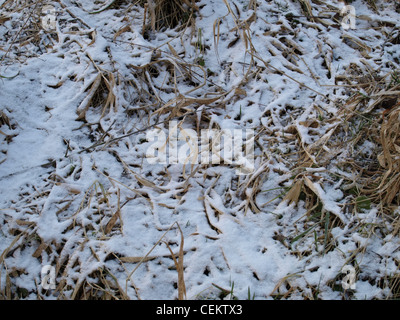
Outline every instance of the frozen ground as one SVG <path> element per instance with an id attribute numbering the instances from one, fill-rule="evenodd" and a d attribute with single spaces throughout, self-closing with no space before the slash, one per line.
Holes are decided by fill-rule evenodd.
<path id="1" fill-rule="evenodd" d="M 373 162 L 380 150 L 377 141 L 364 136 L 356 143 L 349 134 L 362 120 L 347 121 L 351 113 L 370 115 L 373 108 L 380 116 L 385 106 L 376 106 L 374 97 L 355 106 L 349 102 L 356 93 L 368 95 L 370 87 L 357 85 L 377 79 L 371 86 L 382 89 L 400 65 L 399 8 L 395 1 L 352 1 L 357 16 L 355 29 L 346 30 L 341 26 L 340 3 L 336 1 L 243 0 L 202 0 L 195 3 L 199 10 L 178 27 L 157 32 L 152 31 L 150 11 L 144 24 L 144 7 L 129 1 L 77 1 L 63 0 L 51 2 L 56 10 L 57 29 L 49 33 L 42 28 L 40 12 L 45 2 L 0 0 L 0 105 L 1 110 L 0 207 L 0 290 L 2 298 L 84 299 L 90 297 L 144 299 L 176 299 L 183 282 L 178 282 L 179 267 L 174 260 L 182 264 L 187 299 L 249 298 L 264 299 L 384 299 L 398 295 L 399 262 L 398 207 L 392 205 L 387 213 L 378 203 L 349 192 L 357 189 L 357 167 L 345 165 L 354 154 Z M 184 129 L 252 129 L 255 133 L 255 170 L 247 175 L 237 175 L 236 166 L 227 164 L 149 164 L 145 153 L 153 143 L 147 139 L 146 132 L 157 127 L 167 133 L 169 120 L 177 120 Z M 56 290 L 44 290 L 40 270 L 47 265 L 55 267 Z M 355 289 L 343 290 L 343 268 L 348 265 L 355 269 Z M 326 18 L 306 17 L 308 8 L 315 15 Z"/>

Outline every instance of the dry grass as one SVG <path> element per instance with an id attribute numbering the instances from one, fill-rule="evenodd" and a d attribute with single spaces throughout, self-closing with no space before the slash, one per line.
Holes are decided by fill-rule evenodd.
<path id="1" fill-rule="evenodd" d="M 185 0 L 181 1 L 177 0 L 143 0 L 142 3 L 145 9 L 145 13 L 144 16 L 149 18 L 150 24 L 146 28 L 154 32 L 164 30 L 168 28 L 172 29 L 176 27 L 181 24 L 185 24 L 191 19 L 193 14 L 198 10 L 194 0 Z"/>
<path id="2" fill-rule="evenodd" d="M 384 210 L 390 212 L 393 206 L 398 206 L 399 202 L 399 179 L 400 169 L 398 160 L 400 150 L 398 146 L 399 140 L 399 127 L 398 123 L 399 111 L 399 107 L 396 99 L 399 86 L 398 84 L 382 87 L 385 79 L 379 79 L 369 73 L 360 78 L 354 78 L 355 82 L 361 80 L 360 89 L 362 85 L 366 93 L 361 95 L 357 94 L 348 102 L 344 110 L 346 114 L 346 123 L 341 126 L 346 130 L 349 130 L 349 122 L 355 130 L 351 133 L 347 132 L 350 139 L 344 143 L 348 143 L 349 157 L 347 163 L 359 172 L 353 174 L 358 180 L 357 184 L 362 195 L 381 205 Z M 373 142 L 377 144 L 373 157 L 363 158 L 359 152 L 361 144 L 366 141 Z M 359 112 L 360 106 L 363 110 L 362 113 Z M 353 185 L 357 181 L 352 181 Z"/>
<path id="3" fill-rule="evenodd" d="M 382 178 L 378 179 L 379 184 L 377 188 L 377 192 L 382 200 L 383 204 L 399 206 L 400 204 L 400 140 L 400 107 L 398 103 L 390 108 L 390 111 L 384 116 L 384 120 L 380 132 L 380 141 L 383 151 L 378 157 L 379 162 L 384 171 Z"/>
<path id="4" fill-rule="evenodd" d="M 390 224 L 385 233 L 399 233 L 400 219 L 393 217 L 393 210 L 400 205 L 400 107 L 397 99 L 400 89 L 396 76 L 381 77 L 365 62 L 364 68 L 351 64 L 344 75 L 336 75 L 335 82 L 338 88 L 349 88 L 353 95 L 346 101 L 333 101 L 342 108 L 340 114 L 330 115 L 317 103 L 310 107 L 313 111 L 307 121 L 295 122 L 287 126 L 282 137 L 269 132 L 265 127 L 256 128 L 256 139 L 269 135 L 270 142 L 295 141 L 298 151 L 289 158 L 281 157 L 282 163 L 292 161 L 291 177 L 281 183 L 292 183 L 280 201 L 297 205 L 302 199 L 308 212 L 294 224 L 289 242 L 282 241 L 297 257 L 306 258 L 310 252 L 296 251 L 295 246 L 308 237 L 313 237 L 315 246 L 322 248 L 321 255 L 335 249 L 335 242 L 330 231 L 346 222 L 342 215 L 326 210 L 321 178 L 306 169 L 326 167 L 340 156 L 341 162 L 335 162 L 354 177 L 342 176 L 346 202 L 341 209 L 355 213 L 372 203 L 377 205 Z M 129 65 L 133 78 L 124 82 L 118 71 L 101 69 L 90 56 L 86 55 L 96 71 L 92 81 L 86 85 L 85 94 L 77 108 L 77 119 L 92 128 L 87 117 L 89 111 L 98 116 L 97 129 L 91 129 L 97 140 L 86 152 L 101 146 L 105 148 L 138 131 L 127 131 L 118 137 L 100 124 L 102 120 L 122 110 L 129 116 L 138 115 L 149 122 L 154 118 L 157 124 L 179 119 L 179 125 L 189 124 L 199 132 L 200 128 L 212 128 L 211 117 L 231 99 L 240 99 L 247 83 L 261 72 L 266 71 L 278 74 L 319 96 L 322 94 L 265 61 L 257 52 L 252 42 L 250 26 L 257 18 L 256 13 L 245 19 L 240 16 L 240 11 L 234 4 L 224 0 L 228 15 L 217 19 L 213 26 L 215 49 L 221 40 L 220 26 L 229 15 L 235 21 L 232 31 L 238 36 L 227 47 L 232 47 L 241 40 L 251 59 L 241 83 L 226 92 L 209 80 L 205 66 L 199 61 L 186 61 L 168 42 L 167 49 L 153 48 L 151 61 L 140 66 Z M 123 233 L 121 210 L 131 199 L 122 203 L 119 191 L 113 194 L 97 180 L 85 191 L 66 185 L 64 178 L 53 175 L 51 184 L 39 192 L 38 198 L 46 199 L 52 188 L 67 188 L 70 197 L 61 203 L 56 215 L 71 219 L 67 231 L 78 226 L 80 238 L 73 253 L 67 253 L 69 243 L 45 243 L 35 232 L 36 223 L 28 221 L 16 221 L 16 227 L 9 232 L 16 238 L 0 256 L 1 271 L 6 273 L 6 283 L 0 295 L 1 299 L 20 299 L 28 295 L 22 288 L 18 288 L 12 280 L 24 274 L 24 269 L 8 270 L 6 260 L 14 251 L 28 245 L 35 247 L 34 257 L 40 259 L 42 252 L 55 253 L 56 277 L 61 280 L 53 293 L 37 290 L 37 299 L 44 299 L 50 294 L 62 299 L 110 299 L 121 300 L 128 299 L 128 284 L 133 288 L 139 300 L 141 296 L 132 276 L 141 265 L 158 258 L 167 258 L 173 261 L 177 275 L 177 299 L 187 299 L 184 275 L 185 254 L 183 233 L 177 221 L 168 228 L 144 256 L 121 257 L 111 253 L 106 260 L 116 260 L 126 271 L 125 285 L 119 282 L 96 252 L 96 248 L 87 248 L 88 236 L 95 233 L 99 240 Z M 138 1 L 144 10 L 143 35 L 175 28 L 180 36 L 190 24 L 195 29 L 193 17 L 198 10 L 195 1 L 161 0 Z M 259 169 L 237 181 L 236 197 L 245 201 L 236 209 L 259 214 L 270 202 L 260 206 L 255 198 L 260 195 L 264 179 L 269 174 L 270 150 L 262 150 Z M 277 37 L 265 46 L 272 56 L 280 57 L 284 67 L 299 74 L 307 73 L 300 66 L 305 49 L 295 42 Z M 319 287 L 311 287 L 307 292 L 291 281 L 299 275 L 289 275 L 280 280 L 269 295 L 275 298 L 286 299 L 297 293 L 308 299 L 317 299 Z M 211 187 L 205 191 L 203 200 L 205 216 L 210 227 L 219 235 L 224 232 L 215 225 L 222 213 L 211 201 L 210 194 L 220 178 L 215 176 Z M 34 26 L 35 32 L 25 33 L 29 19 L 10 40 L 9 47 L 0 64 L 5 61 L 14 44 L 36 44 L 39 30 Z M 118 104 L 118 90 L 129 88 L 139 93 L 134 109 Z M 95 169 L 113 185 L 128 189 L 148 203 L 151 208 L 157 205 L 150 196 L 141 190 L 134 189 Z M 134 173 L 114 149 L 113 154 L 133 179 L 157 192 L 163 191 L 152 182 Z M 370 49 L 361 39 L 346 34 L 342 40 L 355 48 L 367 59 Z M 312 144 L 306 144 L 303 135 L 304 129 L 311 130 L 326 126 L 330 128 Z M 312 17 L 312 0 L 299 0 L 302 10 L 316 29 L 321 21 Z M 175 229 L 180 235 L 179 251 L 175 252 L 164 236 Z M 87 273 L 77 255 L 86 249 L 89 262 L 99 266 Z M 359 151 L 365 141 L 375 142 L 376 150 L 368 156 Z M 164 244 L 171 254 L 162 257 L 150 254 L 159 244 Z M 352 229 L 363 230 L 367 238 L 373 234 L 375 226 L 367 226 L 361 222 Z M 389 282 L 396 298 L 399 291 L 399 275 L 393 275 Z M 332 74 L 331 65 L 333 58 L 332 52 L 322 52 L 328 73 Z M 10 11 L 23 9 L 27 6 L 17 6 L 11 1 L 7 1 L 0 7 Z M 0 112 L 0 125 L 12 126 L 5 112 Z M 182 175 L 186 180 L 209 165 L 200 165 L 192 169 L 189 176 Z M 130 29 L 125 27 L 115 32 L 114 41 Z M 155 78 L 162 73 L 166 74 L 163 85 L 156 84 Z M 174 98 L 163 102 L 162 93 L 174 93 Z M 185 92 L 178 91 L 178 82 L 191 88 Z M 354 257 L 363 254 L 364 246 L 353 252 Z M 68 274 L 82 272 L 79 278 L 70 279 Z M 250 1 L 249 6 L 256 12 L 257 1 Z M 185 195 L 190 186 L 187 182 L 180 192 Z M 115 1 L 95 13 L 109 9 L 111 4 L 121 5 Z M 95 40 L 95 35 L 89 34 L 89 47 Z M 199 106 L 203 106 L 200 117 L 195 116 Z M 128 272 L 127 264 L 136 264 L 132 271 Z M 275 36 L 280 32 L 275 30 L 266 35 Z M 89 222 L 83 223 L 82 217 L 84 212 Z M 78 205 L 71 216 L 70 211 L 78 201 Z M 75 167 L 70 174 L 77 174 L 79 169 Z M 8 19 L 0 16 L 0 24 Z M 337 282 L 339 278 L 332 280 L 332 288 Z M 111 66 L 115 64 L 109 52 Z M 206 50 L 201 43 L 197 49 Z M 308 68 L 317 83 L 318 79 Z M 195 95 L 202 89 L 203 95 Z M 287 31 L 282 24 L 281 32 Z M 74 81 L 83 81 L 77 76 Z M 82 50 L 86 46 L 78 43 Z"/>

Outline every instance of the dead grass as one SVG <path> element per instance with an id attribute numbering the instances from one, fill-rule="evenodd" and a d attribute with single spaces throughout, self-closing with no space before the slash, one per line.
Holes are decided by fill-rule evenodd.
<path id="1" fill-rule="evenodd" d="M 149 29 L 153 32 L 165 30 L 166 28 L 173 29 L 179 25 L 184 25 L 192 18 L 194 13 L 198 10 L 194 0 L 185 0 L 181 1 L 177 0 L 143 0 L 142 3 L 145 11 L 144 16 L 148 18 L 150 23 L 143 30 L 144 32 Z"/>
<path id="2" fill-rule="evenodd" d="M 21 63 L 26 60 L 27 57 L 35 56 L 37 52 L 37 48 L 44 50 L 50 49 L 54 36 L 50 34 L 42 34 L 41 17 L 42 13 L 41 10 L 46 1 L 40 0 L 35 1 L 28 1 L 24 2 L 16 1 L 5 1 L 0 7 L 3 16 L 0 19 L 0 24 L 1 24 L 10 19 L 10 16 L 15 13 L 24 13 L 24 19 L 17 24 L 12 31 L 8 32 L 6 36 L 7 46 L 3 51 L 5 51 L 0 60 L 0 65 L 7 65 L 13 63 L 17 60 Z"/>
<path id="3" fill-rule="evenodd" d="M 379 162 L 384 171 L 383 177 L 376 182 L 380 182 L 376 190 L 385 205 L 391 205 L 400 206 L 400 124 L 400 107 L 398 103 L 393 106 L 391 106 L 389 111 L 385 113 L 380 136 L 380 141 L 383 151 L 378 157 Z"/>
<path id="4" fill-rule="evenodd" d="M 346 101 L 333 101 L 342 108 L 340 114 L 330 115 L 317 103 L 310 107 L 314 112 L 306 121 L 294 122 L 287 126 L 282 136 L 269 137 L 271 142 L 296 141 L 298 152 L 294 155 L 290 178 L 283 182 L 292 183 L 280 201 L 297 205 L 301 199 L 305 204 L 306 214 L 294 224 L 288 244 L 278 236 L 297 257 L 306 258 L 310 252 L 296 250 L 295 245 L 310 237 L 314 238 L 315 248 L 320 247 L 322 255 L 335 249 L 335 242 L 331 234 L 332 228 L 345 225 L 344 215 L 326 210 L 321 177 L 306 170 L 329 166 L 337 158 L 342 159 L 334 164 L 353 175 L 340 177 L 344 180 L 342 190 L 347 198 L 341 210 L 355 214 L 373 204 L 377 205 L 388 219 L 389 227 L 384 233 L 399 233 L 400 219 L 393 217 L 394 209 L 400 205 L 400 107 L 397 99 L 400 89 L 397 72 L 382 78 L 367 62 L 370 49 L 361 39 L 346 34 L 342 40 L 360 52 L 364 59 L 364 67 L 351 64 L 343 75 L 336 75 L 335 82 L 337 88 L 348 88 L 351 97 Z M 86 56 L 96 71 L 93 81 L 86 86 L 85 95 L 77 108 L 77 119 L 92 127 L 87 118 L 88 111 L 98 115 L 97 132 L 91 132 L 99 139 L 86 151 L 120 142 L 132 132 L 117 136 L 101 126 L 101 120 L 122 110 L 129 116 L 136 114 L 149 120 L 155 118 L 158 125 L 162 121 L 179 120 L 179 125 L 190 123 L 198 132 L 200 128 L 210 128 L 210 118 L 231 99 L 240 99 L 249 80 L 262 71 L 278 74 L 319 96 L 322 94 L 265 61 L 256 51 L 252 42 L 250 26 L 257 18 L 256 13 L 245 19 L 240 16 L 240 10 L 228 1 L 224 0 L 228 15 L 217 19 L 213 26 L 215 47 L 221 42 L 220 25 L 229 14 L 233 20 L 236 37 L 227 47 L 232 47 L 241 40 L 251 59 L 241 83 L 226 93 L 208 79 L 206 67 L 199 61 L 187 61 L 168 43 L 168 51 L 155 48 L 150 62 L 140 66 L 129 65 L 133 78 L 123 82 L 117 70 L 106 70 L 97 65 L 91 56 Z M 133 288 L 139 300 L 140 294 L 134 283 L 134 273 L 141 265 L 158 258 L 167 258 L 173 261 L 177 275 L 177 299 L 186 299 L 186 285 L 184 277 L 184 263 L 190 263 L 185 257 L 183 232 L 177 222 L 170 226 L 143 257 L 120 257 L 110 252 L 106 259 L 117 261 L 126 271 L 126 282 L 122 285 L 94 249 L 86 246 L 89 235 L 95 234 L 100 240 L 123 232 L 121 209 L 130 199 L 122 203 L 119 192 L 112 194 L 98 180 L 86 191 L 66 185 L 62 177 L 52 176 L 52 188 L 67 188 L 70 197 L 61 204 L 56 214 L 71 220 L 68 230 L 79 226 L 81 237 L 72 254 L 66 254 L 68 243 L 45 243 L 35 232 L 36 223 L 28 221 L 16 221 L 16 227 L 10 231 L 15 239 L 0 257 L 1 272 L 6 272 L 6 283 L 0 295 L 1 299 L 22 299 L 28 294 L 23 288 L 17 288 L 12 280 L 24 274 L 24 269 L 8 270 L 6 261 L 12 252 L 26 245 L 35 246 L 34 257 L 40 260 L 42 252 L 56 252 L 56 273 L 59 283 L 55 292 L 40 291 L 38 284 L 37 299 L 43 299 L 52 294 L 61 299 L 128 300 L 128 285 Z M 175 28 L 182 33 L 190 24 L 195 30 L 194 17 L 198 9 L 194 0 L 148 0 L 139 2 L 144 11 L 143 35 Z M 269 173 L 270 154 L 268 149 L 261 157 L 260 168 L 237 182 L 235 196 L 243 201 L 238 210 L 261 214 L 263 207 L 256 202 L 264 180 Z M 305 50 L 297 42 L 281 38 L 266 44 L 268 53 L 282 58 L 282 64 L 290 71 L 305 74 L 299 65 Z M 299 275 L 290 275 L 280 280 L 269 294 L 272 298 L 288 299 L 296 293 L 307 299 L 318 299 L 319 287 L 312 286 L 306 290 L 291 282 Z M 222 213 L 210 200 L 210 194 L 220 177 L 207 177 L 214 180 L 213 184 L 204 194 L 204 213 L 210 227 L 219 235 L 224 232 L 215 225 Z M 14 44 L 36 43 L 38 31 L 24 34 L 28 22 L 9 40 L 10 45 L 3 61 Z M 135 109 L 118 104 L 118 91 L 128 87 L 139 93 Z M 128 189 L 148 203 L 151 208 L 157 205 L 147 193 L 132 188 L 94 168 L 114 186 Z M 123 165 L 127 174 L 133 173 L 131 178 L 159 193 L 163 191 L 157 185 L 133 172 L 116 151 L 112 153 Z M 321 22 L 312 16 L 312 0 L 299 0 L 301 8 L 316 30 Z M 302 135 L 305 130 L 319 129 L 329 127 L 324 135 L 308 145 Z M 180 233 L 179 250 L 174 252 L 164 236 L 173 230 Z M 87 272 L 77 255 L 87 249 L 89 262 L 99 264 L 97 268 Z M 376 226 L 367 226 L 360 221 L 353 229 L 365 231 L 365 237 L 371 237 Z M 171 254 L 162 256 L 150 255 L 154 248 L 163 243 Z M 393 275 L 389 282 L 396 298 L 399 294 L 399 275 Z M 372 154 L 363 153 L 360 148 L 366 140 L 377 145 Z M 322 52 L 327 71 L 331 75 L 332 52 Z M 21 10 L 28 6 L 17 6 L 11 1 L 7 1 L 0 7 L 9 10 Z M 12 126 L 5 113 L 0 112 L 0 125 Z M 256 131 L 256 139 L 271 134 L 261 127 Z M 186 180 L 208 166 L 199 166 L 192 169 Z M 122 2 L 114 1 L 94 14 L 118 5 L 122 7 Z M 163 85 L 156 84 L 155 78 L 162 73 L 166 74 Z M 186 84 L 190 89 L 184 93 L 178 90 L 177 82 Z M 163 101 L 160 92 L 175 94 L 173 99 Z M 125 27 L 115 33 L 114 40 L 130 29 Z M 70 279 L 68 274 L 82 272 L 79 278 Z M 37 196 L 45 199 L 50 191 L 44 190 Z M 257 1 L 250 1 L 249 6 L 256 12 Z M 186 183 L 180 192 L 185 195 L 190 185 Z M 203 106 L 200 117 L 194 117 L 199 106 Z M 364 247 L 355 250 L 354 257 L 363 253 Z M 338 285 L 339 276 L 331 282 L 332 288 Z M 128 272 L 127 264 L 136 264 L 132 271 Z M 279 32 L 275 30 L 265 35 L 277 36 Z M 81 219 L 84 211 L 90 223 Z M 94 33 L 88 47 L 96 41 Z M 195 93 L 201 89 L 206 92 L 200 96 Z M 6 21 L 8 17 L 0 17 L 0 24 Z M 282 25 L 280 31 L 287 32 L 286 26 Z M 76 202 L 80 205 L 70 214 Z M 115 64 L 110 54 L 110 65 Z M 197 43 L 199 49 L 207 50 Z M 375 1 L 368 1 L 372 7 Z M 283 156 L 282 161 L 290 161 Z M 311 76 L 318 82 L 317 76 Z"/>
<path id="5" fill-rule="evenodd" d="M 100 71 L 99 73 L 92 83 L 88 87 L 88 94 L 83 100 L 76 110 L 78 115 L 77 120 L 85 120 L 86 113 L 91 106 L 96 108 L 100 107 L 100 119 L 104 117 L 107 112 L 117 112 L 116 97 L 114 91 L 116 87 L 116 83 L 114 75 L 110 72 L 104 72 Z"/>
<path id="6" fill-rule="evenodd" d="M 382 88 L 382 78 L 378 81 L 377 77 L 374 78 L 367 74 L 361 82 L 369 85 L 364 87 L 366 93 L 355 95 L 353 99 L 350 99 L 345 108 L 347 122 L 341 126 L 347 131 L 347 135 L 350 139 L 344 143 L 349 143 L 348 147 L 349 153 L 347 164 L 351 166 L 359 172 L 353 174 L 358 180 L 357 185 L 362 195 L 381 205 L 384 211 L 392 211 L 392 208 L 399 205 L 399 177 L 400 171 L 399 162 L 399 127 L 398 123 L 399 111 L 399 107 L 396 99 L 399 86 L 398 84 L 384 88 Z M 376 146 L 373 154 L 365 155 L 359 147 L 366 141 L 373 142 Z M 372 80 L 367 80 L 369 76 Z M 360 107 L 363 112 L 359 112 Z"/>

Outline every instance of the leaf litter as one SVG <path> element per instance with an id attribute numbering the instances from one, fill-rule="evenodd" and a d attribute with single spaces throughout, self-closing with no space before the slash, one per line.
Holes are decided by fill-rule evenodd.
<path id="1" fill-rule="evenodd" d="M 57 29 L 48 32 L 41 27 L 43 1 L 4 1 L 0 1 L 0 136 L 1 140 L 0 183 L 0 299 L 213 299 L 234 297 L 261 299 L 386 299 L 399 298 L 399 270 L 400 156 L 399 123 L 400 53 L 398 33 L 399 8 L 395 1 L 351 1 L 357 12 L 357 28 L 346 30 L 340 25 L 340 1 L 188 1 L 62 1 L 55 2 Z M 179 129 L 254 130 L 254 171 L 237 176 L 235 166 L 226 160 L 210 164 L 149 164 L 145 155 L 151 144 L 145 133 L 153 129 L 168 130 L 170 121 L 177 121 Z M 357 270 L 356 289 L 349 291 L 340 286 L 346 264 Z M 56 288 L 48 290 L 42 285 L 41 268 L 49 265 L 55 268 Z"/>

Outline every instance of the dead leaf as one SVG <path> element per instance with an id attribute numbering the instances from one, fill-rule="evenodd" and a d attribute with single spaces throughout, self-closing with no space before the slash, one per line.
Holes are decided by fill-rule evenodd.
<path id="1" fill-rule="evenodd" d="M 111 231 L 120 215 L 120 210 L 117 210 L 113 215 L 107 224 L 105 230 L 105 234 L 107 234 Z"/>
<path id="2" fill-rule="evenodd" d="M 122 33 L 123 33 L 127 32 L 131 30 L 131 25 L 127 25 L 117 31 L 114 36 L 113 39 L 114 42 L 118 36 L 119 37 Z"/>
<path id="3" fill-rule="evenodd" d="M 292 187 L 289 191 L 285 196 L 282 201 L 282 202 L 287 200 L 289 205 L 292 202 L 298 203 L 299 197 L 303 186 L 303 182 L 302 180 L 298 180 Z"/>
<path id="4" fill-rule="evenodd" d="M 37 258 L 38 258 L 41 256 L 43 249 L 44 251 L 47 247 L 47 244 L 43 242 L 42 242 L 36 250 L 32 255 L 32 257 Z"/>

